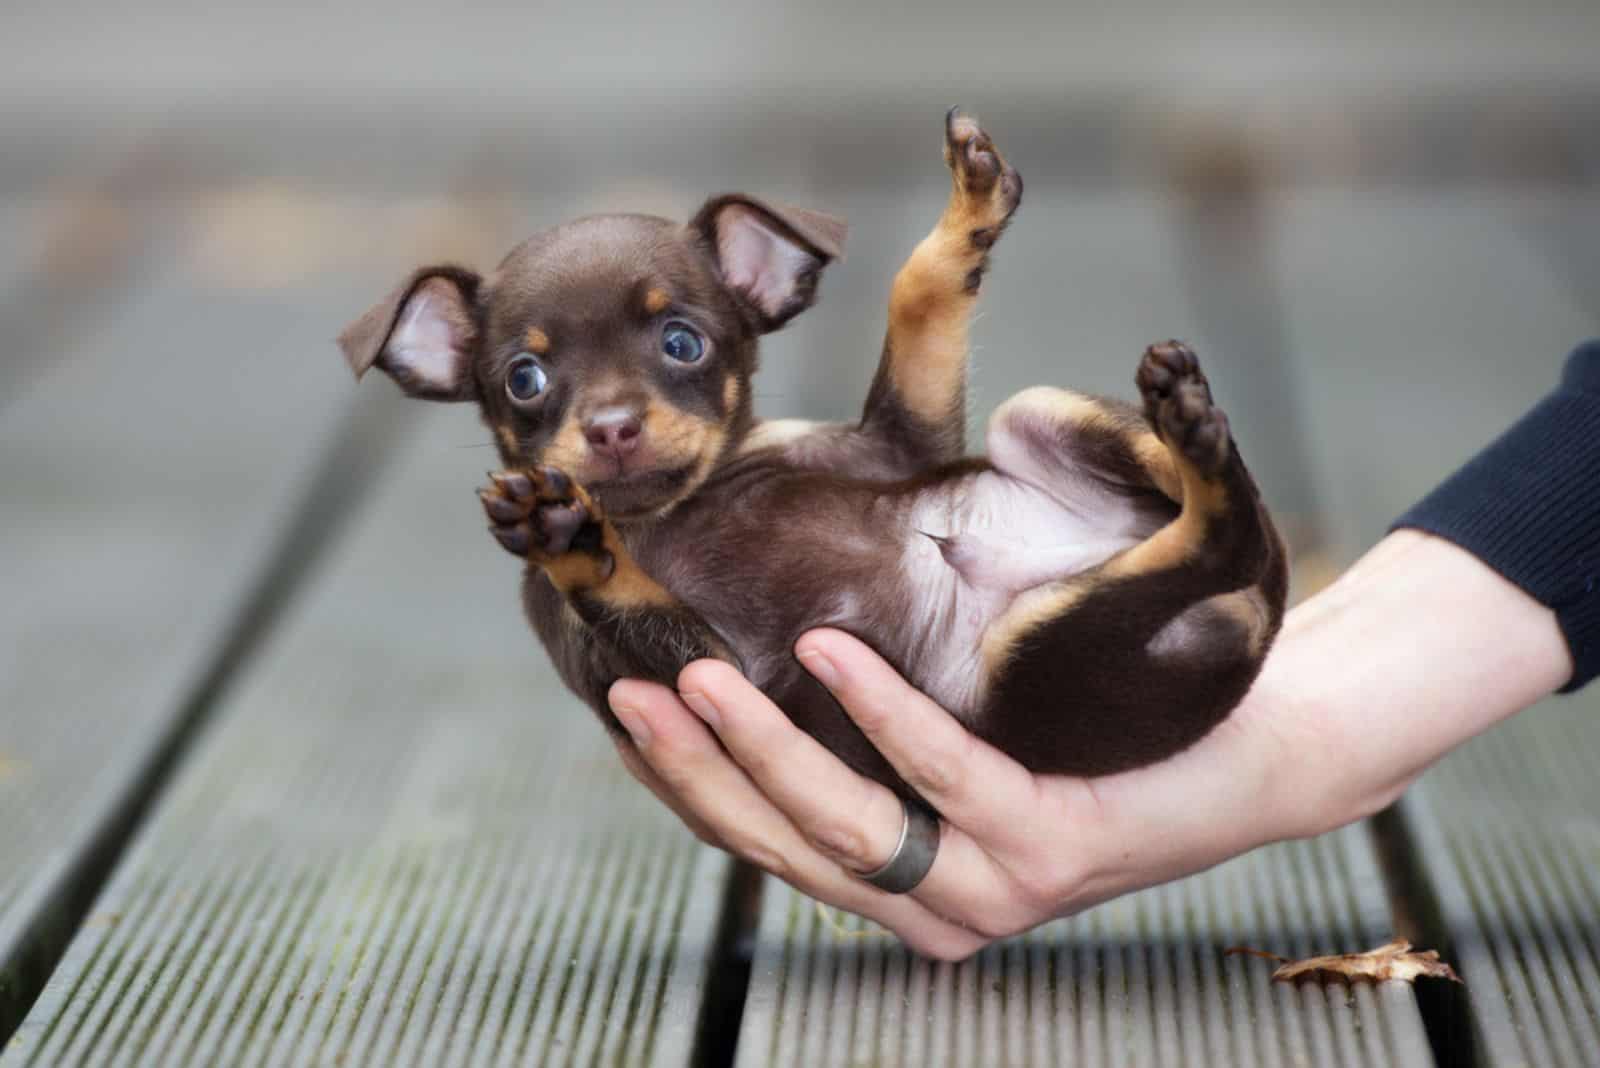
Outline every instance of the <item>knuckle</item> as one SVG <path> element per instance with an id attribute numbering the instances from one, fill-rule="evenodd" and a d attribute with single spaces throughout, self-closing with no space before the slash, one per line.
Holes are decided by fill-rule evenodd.
<path id="1" fill-rule="evenodd" d="M 650 764 L 656 774 L 674 793 L 685 796 L 692 796 L 699 780 L 691 758 L 663 738 L 652 745 L 650 752 Z"/>
<path id="2" fill-rule="evenodd" d="M 853 693 L 846 689 L 842 689 L 838 695 L 841 701 L 846 707 L 851 718 L 861 730 L 871 736 L 876 736 L 884 730 L 889 720 L 889 711 L 884 702 L 872 699 L 863 694 Z"/>
<path id="3" fill-rule="evenodd" d="M 1053 861 L 1029 866 L 1021 871 L 1008 871 L 1010 886 L 1016 896 L 1032 905 L 1042 905 L 1055 896 L 1058 872 Z"/>
<path id="4" fill-rule="evenodd" d="M 1027 926 L 1019 925 L 1006 909 L 984 910 L 965 924 L 986 942 L 996 941 L 1009 937 Z"/>
<path id="5" fill-rule="evenodd" d="M 1081 866 L 1075 860 L 1055 858 L 1039 858 L 1037 864 L 1012 875 L 1012 881 L 1018 895 L 1029 909 L 1043 915 L 1054 915 L 1079 892 L 1085 880 Z"/>
<path id="6" fill-rule="evenodd" d="M 941 746 L 928 752 L 915 756 L 910 763 L 911 776 L 915 783 L 936 794 L 947 795 L 957 792 L 965 776 L 964 751 Z"/>
<path id="7" fill-rule="evenodd" d="M 967 959 L 986 946 L 989 940 L 973 931 L 950 930 L 924 934 L 904 936 L 904 940 L 919 954 L 943 962 L 958 963 Z"/>
<path id="8" fill-rule="evenodd" d="M 741 839 L 734 844 L 733 851 L 748 862 L 780 880 L 790 883 L 792 868 L 787 859 L 778 851 L 760 842 L 749 839 Z"/>
<path id="9" fill-rule="evenodd" d="M 752 744 L 740 745 L 734 753 L 737 763 L 750 775 L 759 782 L 769 781 L 782 765 L 782 761 L 776 758 L 770 747 L 764 744 L 758 739 L 748 739 Z"/>
<path id="10" fill-rule="evenodd" d="M 811 838 L 821 850 L 836 858 L 863 869 L 870 869 L 874 863 L 868 855 L 866 836 L 856 827 L 836 821 L 827 821 L 819 824 L 812 829 Z"/>
<path id="11" fill-rule="evenodd" d="M 723 838 L 708 827 L 697 821 L 686 821 L 686 825 L 696 839 L 705 845 L 726 852 L 731 852 Z"/>

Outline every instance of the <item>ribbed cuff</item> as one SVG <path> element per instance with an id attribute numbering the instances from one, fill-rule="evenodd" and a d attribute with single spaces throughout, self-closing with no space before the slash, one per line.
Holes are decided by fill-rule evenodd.
<path id="1" fill-rule="evenodd" d="M 1582 345 L 1568 359 L 1561 384 L 1505 433 L 1393 524 L 1423 530 L 1462 546 L 1546 606 L 1554 610 L 1575 664 L 1574 675 L 1560 692 L 1573 692 L 1600 674 L 1600 339 Z"/>

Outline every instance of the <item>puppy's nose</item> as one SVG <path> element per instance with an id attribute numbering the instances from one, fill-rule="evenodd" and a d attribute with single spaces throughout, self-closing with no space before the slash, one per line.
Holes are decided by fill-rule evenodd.
<path id="1" fill-rule="evenodd" d="M 592 448 L 620 460 L 632 453 L 636 448 L 640 440 L 642 425 L 639 413 L 631 408 L 618 406 L 602 409 L 588 418 L 584 425 L 584 435 Z"/>

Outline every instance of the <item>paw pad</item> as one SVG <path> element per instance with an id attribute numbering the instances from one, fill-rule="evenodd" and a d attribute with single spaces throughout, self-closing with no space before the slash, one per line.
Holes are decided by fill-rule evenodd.
<path id="1" fill-rule="evenodd" d="M 1209 386 L 1192 349 L 1183 343 L 1173 340 L 1150 346 L 1145 353 L 1136 376 L 1136 381 L 1143 396 L 1147 418 L 1167 445 L 1181 454 L 1207 475 L 1219 473 L 1229 457 L 1231 439 L 1227 417 L 1213 403 Z"/>
<path id="2" fill-rule="evenodd" d="M 554 557 L 573 550 L 576 543 L 599 540 L 584 535 L 598 530 L 601 519 L 597 508 L 566 474 L 554 468 L 541 468 L 524 471 L 495 472 L 489 475 L 491 485 L 477 492 L 490 522 L 490 532 L 502 546 L 515 555 L 526 557 Z"/>

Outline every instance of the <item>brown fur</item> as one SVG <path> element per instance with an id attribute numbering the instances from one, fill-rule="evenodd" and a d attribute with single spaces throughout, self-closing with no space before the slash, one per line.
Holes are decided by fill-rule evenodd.
<path id="1" fill-rule="evenodd" d="M 953 188 L 946 211 L 894 280 L 880 368 L 858 424 L 754 423 L 749 409 L 757 339 L 815 301 L 820 271 L 841 253 L 844 227 L 837 220 L 732 194 L 712 198 L 687 227 L 644 216 L 591 216 L 537 236 L 512 251 L 489 286 L 461 268 L 422 269 L 340 338 L 357 373 L 376 363 L 417 396 L 477 400 L 510 469 L 482 494 L 496 540 L 526 561 L 525 609 L 564 681 L 618 730 L 604 702 L 614 679 L 635 675 L 670 683 L 689 660 L 712 655 L 738 665 L 804 728 L 862 773 L 911 792 L 791 651 L 796 637 L 819 624 L 851 629 L 982 737 L 1037 771 L 1097 775 L 1159 760 L 1194 742 L 1226 715 L 1247 690 L 1281 621 L 1287 582 L 1282 547 L 1192 352 L 1175 342 L 1150 347 L 1137 374 L 1145 410 L 1060 390 L 1028 390 L 999 409 L 990 424 L 990 458 L 962 458 L 968 321 L 989 255 L 1021 198 L 1021 180 L 975 123 L 951 113 L 944 132 Z M 507 374 L 531 353 L 547 376 L 537 396 L 514 396 Z M 669 332 L 688 328 L 705 343 L 700 359 L 666 345 Z M 1061 544 L 1038 544 L 1037 532 L 1058 522 Z M 430 330 L 408 332 L 419 307 L 433 315 Z M 453 301 L 443 309 L 414 304 L 419 294 Z"/>

